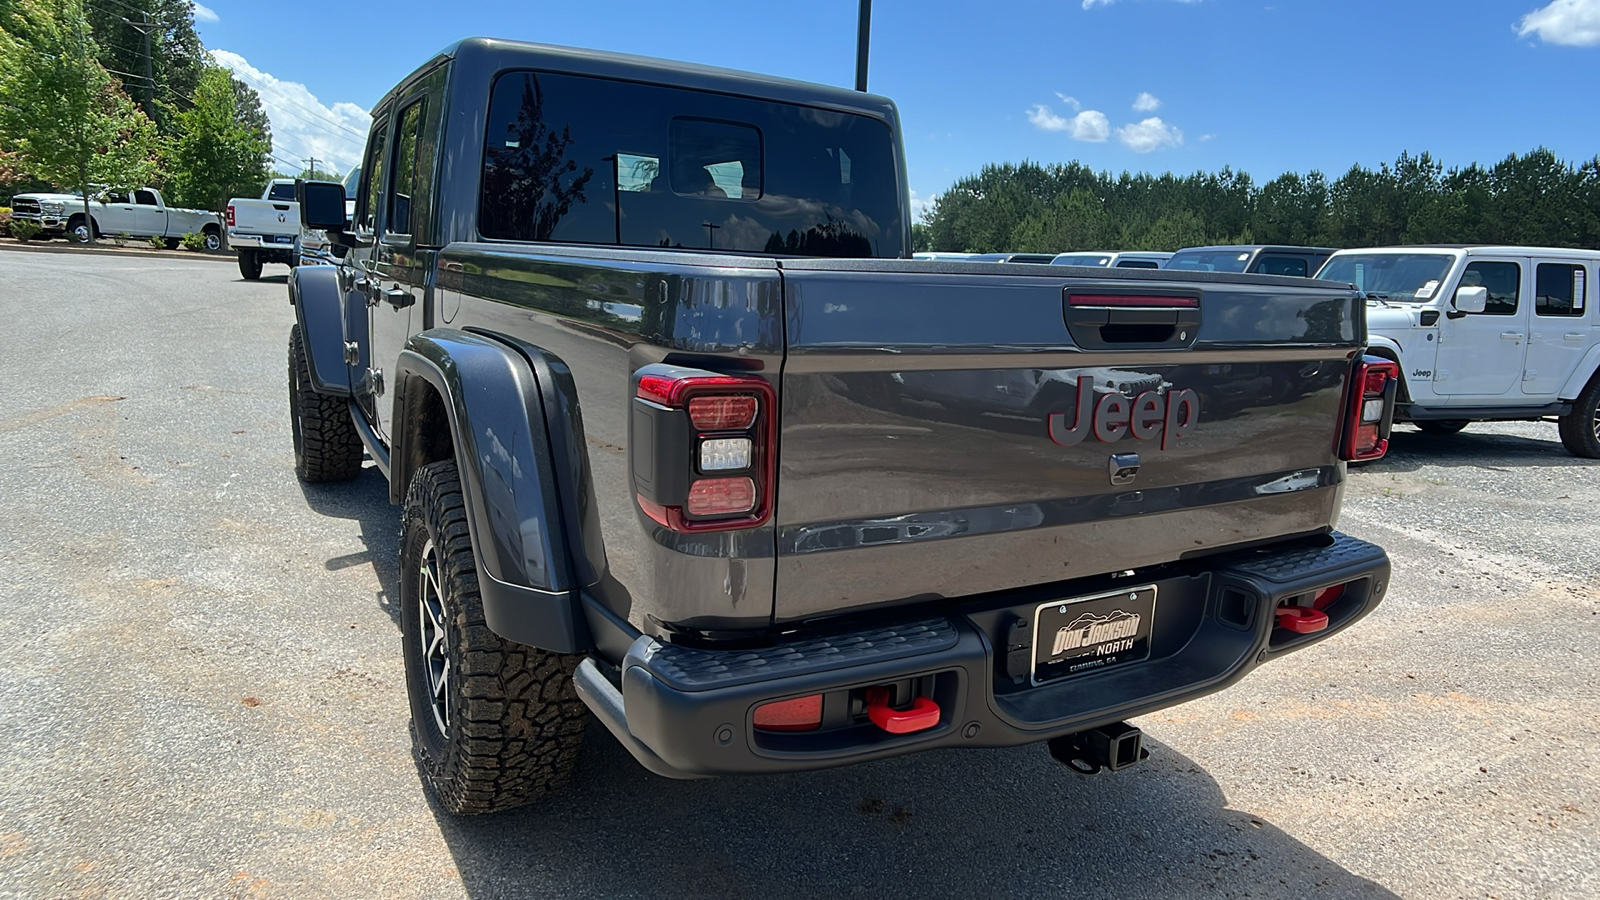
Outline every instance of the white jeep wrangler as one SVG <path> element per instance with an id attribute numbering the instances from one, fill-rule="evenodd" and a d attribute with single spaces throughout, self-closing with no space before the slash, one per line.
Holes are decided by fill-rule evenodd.
<path id="1" fill-rule="evenodd" d="M 1328 259 L 1316 277 L 1353 284 L 1368 295 L 1369 353 L 1399 362 L 1403 378 L 1396 417 L 1432 434 L 1453 434 L 1473 421 L 1558 419 L 1563 445 L 1575 456 L 1600 459 L 1600 320 L 1594 290 L 1600 252 L 1568 249 L 1474 246 L 1414 246 L 1340 251 Z"/>

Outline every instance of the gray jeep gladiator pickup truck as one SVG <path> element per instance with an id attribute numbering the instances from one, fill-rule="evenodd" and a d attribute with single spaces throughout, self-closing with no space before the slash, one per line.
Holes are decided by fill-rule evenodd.
<path id="1" fill-rule="evenodd" d="M 591 713 L 650 771 L 677 778 L 818 769 L 931 749 L 1048 743 L 1053 756 L 1082 770 L 1119 769 L 1145 756 L 1131 718 L 1227 688 L 1255 667 L 1344 629 L 1375 607 L 1390 584 L 1385 552 L 1334 530 L 1349 460 L 1382 456 L 1394 398 L 1394 364 L 1364 356 L 1364 301 L 1349 285 L 1262 276 L 911 260 L 905 163 L 894 104 L 869 94 L 685 64 L 475 38 L 442 51 L 378 102 L 350 223 L 341 184 L 299 185 L 303 225 L 328 231 L 340 263 L 294 270 L 288 376 L 297 474 L 307 482 L 352 479 L 370 455 L 403 510 L 398 592 L 415 751 L 431 790 L 455 813 L 493 811 L 545 793 L 570 779 Z"/>

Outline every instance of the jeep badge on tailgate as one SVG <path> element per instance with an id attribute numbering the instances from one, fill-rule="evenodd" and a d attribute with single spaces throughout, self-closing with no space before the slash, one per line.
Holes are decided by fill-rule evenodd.
<path id="1" fill-rule="evenodd" d="M 1192 389 L 1170 390 L 1164 395 L 1156 391 L 1145 391 L 1131 399 L 1115 391 L 1094 398 L 1094 379 L 1090 376 L 1079 376 L 1075 419 L 1069 429 L 1066 413 L 1051 413 L 1047 420 L 1049 437 L 1058 445 L 1071 446 L 1081 443 L 1091 433 L 1100 442 L 1113 443 L 1130 433 L 1136 440 L 1149 440 L 1161 435 L 1161 449 L 1168 449 L 1172 440 L 1190 435 L 1198 422 L 1200 406 L 1198 393 Z"/>

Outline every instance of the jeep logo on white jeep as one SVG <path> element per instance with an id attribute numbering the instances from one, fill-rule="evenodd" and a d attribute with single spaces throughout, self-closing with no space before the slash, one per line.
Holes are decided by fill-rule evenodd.
<path id="1" fill-rule="evenodd" d="M 1106 393 L 1095 399 L 1094 378 L 1080 375 L 1077 388 L 1077 404 L 1069 427 L 1067 413 L 1051 413 L 1047 420 L 1049 437 L 1058 445 L 1071 446 L 1081 443 L 1092 433 L 1095 439 L 1105 443 L 1114 443 L 1130 433 L 1135 440 L 1150 440 L 1160 435 L 1162 449 L 1167 449 L 1173 441 L 1191 434 L 1198 423 L 1200 404 L 1198 393 L 1192 389 L 1170 390 L 1164 394 L 1154 390 L 1142 392 L 1131 399 L 1119 392 Z"/>

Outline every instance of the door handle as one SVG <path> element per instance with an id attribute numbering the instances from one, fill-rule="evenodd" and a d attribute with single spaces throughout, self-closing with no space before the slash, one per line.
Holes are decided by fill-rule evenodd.
<path id="1" fill-rule="evenodd" d="M 1522 334 L 1513 332 L 1502 332 L 1500 336 L 1502 340 L 1512 340 L 1516 341 L 1522 339 Z"/>
<path id="2" fill-rule="evenodd" d="M 1582 333 L 1566 333 L 1564 336 L 1564 340 L 1569 341 L 1583 341 L 1585 337 Z"/>
<path id="3" fill-rule="evenodd" d="M 397 310 L 409 307 L 415 303 L 414 297 L 409 293 L 397 287 L 382 291 L 382 299 Z"/>

